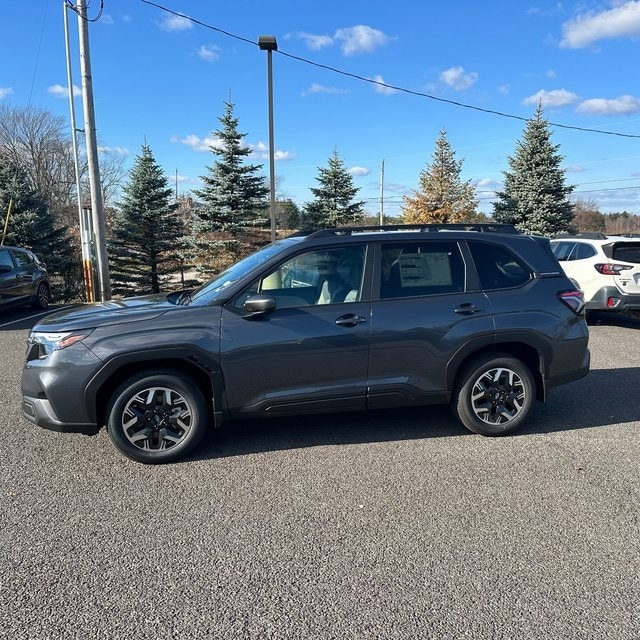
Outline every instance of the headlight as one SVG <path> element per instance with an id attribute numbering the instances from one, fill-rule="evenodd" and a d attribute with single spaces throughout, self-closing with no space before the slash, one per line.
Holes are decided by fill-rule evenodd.
<path id="1" fill-rule="evenodd" d="M 56 350 L 60 350 L 68 347 L 86 338 L 92 333 L 94 329 L 83 329 L 83 330 L 64 332 L 31 332 L 27 341 L 27 360 L 41 359 L 46 357 Z"/>

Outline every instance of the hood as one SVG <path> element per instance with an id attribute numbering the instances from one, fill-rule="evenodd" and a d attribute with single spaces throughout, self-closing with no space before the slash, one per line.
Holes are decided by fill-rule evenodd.
<path id="1" fill-rule="evenodd" d="M 74 330 L 84 328 L 94 328 L 102 326 L 132 322 L 146 321 L 157 317 L 170 309 L 179 309 L 187 307 L 176 306 L 167 300 L 166 294 L 155 294 L 123 299 L 124 300 L 84 304 L 49 314 L 43 318 L 33 327 L 33 331 L 53 331 Z"/>

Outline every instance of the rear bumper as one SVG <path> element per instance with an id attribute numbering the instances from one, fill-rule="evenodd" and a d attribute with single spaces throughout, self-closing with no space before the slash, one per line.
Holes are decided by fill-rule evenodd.
<path id="1" fill-rule="evenodd" d="M 547 390 L 557 386 L 565 384 L 583 378 L 588 374 L 590 367 L 590 349 L 585 349 L 582 361 L 579 367 L 555 376 L 545 381 L 545 387 Z"/>
<path id="2" fill-rule="evenodd" d="M 96 423 L 70 423 L 59 420 L 50 402 L 46 399 L 23 396 L 22 401 L 22 413 L 25 418 L 37 426 L 54 431 L 58 432 L 81 433 L 87 435 L 94 435 L 99 431 Z"/>
<path id="3" fill-rule="evenodd" d="M 586 310 L 618 311 L 622 312 L 629 311 L 635 311 L 640 310 L 640 294 L 630 294 L 622 292 L 616 287 L 604 287 L 597 291 L 594 296 L 590 300 L 586 302 Z M 616 301 L 615 306 L 609 306 L 607 301 L 611 298 Z"/>

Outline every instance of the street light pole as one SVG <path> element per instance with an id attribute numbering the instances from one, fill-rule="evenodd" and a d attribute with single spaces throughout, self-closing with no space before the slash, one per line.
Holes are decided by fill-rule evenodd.
<path id="1" fill-rule="evenodd" d="M 267 50 L 268 64 L 268 105 L 269 127 L 269 149 L 270 171 L 270 209 L 271 231 L 271 242 L 276 240 L 275 188 L 274 146 L 273 106 L 272 58 L 272 52 L 277 50 L 277 42 L 275 36 L 269 35 L 259 36 L 258 43 L 260 50 Z"/>

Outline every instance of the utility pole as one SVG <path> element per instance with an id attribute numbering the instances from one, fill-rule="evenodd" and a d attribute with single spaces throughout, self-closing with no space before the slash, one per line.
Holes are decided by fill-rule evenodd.
<path id="1" fill-rule="evenodd" d="M 86 4 L 86 0 L 77 0 L 80 58 L 84 115 L 87 159 L 88 166 L 93 226 L 96 240 L 96 256 L 98 271 L 98 281 L 100 298 L 103 302 L 111 298 L 110 278 L 105 235 L 104 208 L 99 170 L 96 133 L 92 83 Z"/>
<path id="2" fill-rule="evenodd" d="M 77 134 L 73 88 L 69 35 L 68 12 L 71 8 L 67 0 L 63 0 L 63 6 L 68 88 L 73 151 L 79 220 L 85 291 L 85 298 L 87 302 L 95 302 L 95 284 L 92 246 L 95 241 L 90 231 L 92 225 L 87 226 L 87 220 L 86 211 L 83 207 L 81 180 L 78 157 Z"/>
<path id="3" fill-rule="evenodd" d="M 380 203 L 379 222 L 381 226 L 384 224 L 384 158 L 381 165 L 380 186 Z"/>

